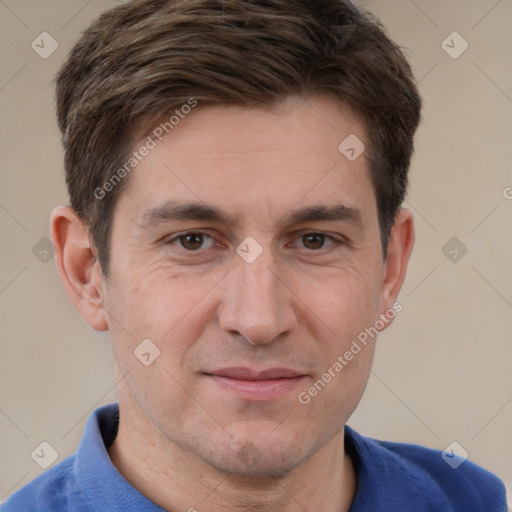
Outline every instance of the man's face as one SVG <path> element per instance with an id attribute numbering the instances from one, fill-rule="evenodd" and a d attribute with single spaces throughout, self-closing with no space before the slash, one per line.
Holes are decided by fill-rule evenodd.
<path id="1" fill-rule="evenodd" d="M 372 339 L 310 400 L 298 400 L 350 347 L 353 340 L 391 306 L 382 298 L 383 268 L 376 204 L 365 154 L 350 162 L 337 147 L 350 133 L 365 141 L 365 132 L 344 107 L 328 96 L 316 96 L 305 102 L 292 97 L 274 110 L 198 106 L 135 167 L 116 207 L 112 229 L 110 274 L 104 285 L 104 301 L 120 382 L 118 386 L 120 404 L 153 436 L 158 436 L 221 471 L 275 476 L 287 473 L 338 435 L 359 401 L 368 378 L 374 347 Z M 173 217 L 172 208 L 190 202 L 224 211 L 226 219 Z M 133 351 L 147 338 L 160 350 L 160 356 L 147 366 L 137 360 Z M 308 208 L 336 209 L 339 218 L 306 215 Z"/>

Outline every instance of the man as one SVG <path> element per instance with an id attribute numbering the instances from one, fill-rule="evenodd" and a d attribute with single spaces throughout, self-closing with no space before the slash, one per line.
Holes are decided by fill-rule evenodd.
<path id="1" fill-rule="evenodd" d="M 51 214 L 51 232 L 59 274 L 75 308 L 93 330 L 110 330 L 120 403 L 101 407 L 90 416 L 78 451 L 14 494 L 3 506 L 3 511 L 307 511 L 506 511 L 504 486 L 498 478 L 467 460 L 453 470 L 435 450 L 410 445 L 371 440 L 344 426 L 360 400 L 369 376 L 377 332 L 386 329 L 402 306 L 397 300 L 414 242 L 413 215 L 402 207 L 421 104 L 408 62 L 375 19 L 358 11 L 349 1 L 277 0 L 138 0 L 120 5 L 102 15 L 81 37 L 57 77 L 57 113 L 64 144 L 66 176 L 71 205 L 58 207 Z"/>

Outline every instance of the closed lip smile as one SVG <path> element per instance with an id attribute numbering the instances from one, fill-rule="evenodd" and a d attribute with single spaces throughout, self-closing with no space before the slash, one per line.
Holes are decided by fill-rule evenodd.
<path id="1" fill-rule="evenodd" d="M 295 388 L 306 376 L 306 375 L 295 370 L 281 367 L 275 367 L 262 370 L 257 370 L 245 367 L 228 367 L 203 373 L 223 389 L 231 391 L 243 398 L 248 400 L 259 401 L 268 401 L 275 400 Z"/>

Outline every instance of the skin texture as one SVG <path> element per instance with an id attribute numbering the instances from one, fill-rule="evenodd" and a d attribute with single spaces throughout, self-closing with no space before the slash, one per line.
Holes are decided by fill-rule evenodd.
<path id="1" fill-rule="evenodd" d="M 120 431 L 109 451 L 112 461 L 129 482 L 166 510 L 264 510 L 269 511 L 348 510 L 357 486 L 353 467 L 343 448 L 343 427 L 358 403 L 368 380 L 376 339 L 372 339 L 308 404 L 299 403 L 298 394 L 310 388 L 349 348 L 355 337 L 392 307 L 402 285 L 414 240 L 413 215 L 402 207 L 392 228 L 386 262 L 382 259 L 376 203 L 364 153 L 352 163 L 337 148 L 350 133 L 365 141 L 365 130 L 345 106 L 325 94 L 304 99 L 290 97 L 272 109 L 246 109 L 235 107 L 197 107 L 134 168 L 116 207 L 112 231 L 110 276 L 105 280 L 87 230 L 69 207 L 61 205 L 52 212 L 51 229 L 59 274 L 76 309 L 91 328 L 110 331 L 116 369 L 120 410 Z M 279 397 L 256 398 L 237 393 L 207 374 L 226 367 L 244 367 L 257 371 L 276 367 L 292 369 L 303 377 Z M 237 219 L 238 223 L 190 220 L 144 223 L 144 212 L 171 199 L 218 206 Z M 289 225 L 285 216 L 298 208 L 315 205 L 333 206 L 341 203 L 360 212 L 360 221 L 324 220 Z M 151 339 L 161 355 L 146 367 L 133 354 L 143 339 Z M 249 264 L 235 250 L 248 237 L 254 238 L 263 252 Z M 203 239 L 179 239 L 186 231 L 204 233 Z M 308 232 L 329 235 L 324 238 L 307 237 Z"/>

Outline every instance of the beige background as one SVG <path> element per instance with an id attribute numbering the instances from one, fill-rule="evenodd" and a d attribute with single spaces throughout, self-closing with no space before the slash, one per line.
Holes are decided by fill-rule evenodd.
<path id="1" fill-rule="evenodd" d="M 412 170 L 408 203 L 416 215 L 417 240 L 406 282 L 399 298 L 405 309 L 379 340 L 374 368 L 365 396 L 349 423 L 362 433 L 379 438 L 417 443 L 442 450 L 455 440 L 469 452 L 469 458 L 498 474 L 512 491 L 512 371 L 512 228 L 512 181 L 512 72 L 510 54 L 512 46 L 512 2 L 508 0 L 376 0 L 361 2 L 381 18 L 394 39 L 406 49 L 418 77 L 425 104 Z M 0 498 L 8 495 L 43 471 L 31 458 L 31 453 L 43 440 L 51 443 L 61 460 L 76 449 L 86 418 L 92 409 L 116 399 L 108 335 L 92 332 L 72 309 L 58 279 L 53 258 L 45 264 L 31 250 L 48 232 L 48 217 L 53 206 L 67 201 L 58 131 L 55 122 L 50 81 L 81 30 L 99 13 L 114 3 L 103 0 L 51 0 L 40 2 L 25 0 L 0 0 L 0 58 L 1 151 L 0 222 L 2 237 L 0 276 L 0 316 L 2 328 L 0 371 Z M 49 32 L 60 46 L 45 60 L 31 48 L 31 42 L 43 31 Z M 467 50 L 455 60 L 446 53 L 440 44 L 455 30 L 470 44 Z M 441 249 L 454 236 L 469 249 L 457 262 L 452 262 Z M 452 44 L 454 52 L 461 48 L 457 37 Z"/>

